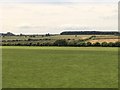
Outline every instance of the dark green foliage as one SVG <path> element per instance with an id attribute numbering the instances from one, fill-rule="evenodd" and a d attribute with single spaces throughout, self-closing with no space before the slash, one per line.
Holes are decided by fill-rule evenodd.
<path id="1" fill-rule="evenodd" d="M 79 42 L 78 41 L 77 46 L 86 46 L 86 43 L 84 42 Z"/>
<path id="2" fill-rule="evenodd" d="M 60 39 L 62 40 L 56 40 L 54 43 L 55 46 L 66 46 L 67 45 L 67 41 L 64 39 Z"/>
<path id="3" fill-rule="evenodd" d="M 78 43 L 74 40 L 70 41 L 67 43 L 67 46 L 76 46 L 76 43 Z"/>
<path id="4" fill-rule="evenodd" d="M 108 44 L 109 47 L 114 47 L 115 45 L 115 43 L 111 42 L 109 43 Z"/>
<path id="5" fill-rule="evenodd" d="M 92 46 L 92 43 L 90 42 L 85 43 L 88 45 L 86 46 Z"/>
<path id="6" fill-rule="evenodd" d="M 92 45 L 94 46 L 100 46 L 102 45 L 98 42 L 97 42 Z"/>
<path id="7" fill-rule="evenodd" d="M 64 31 L 66 32 L 62 32 L 61 35 L 120 35 L 120 33 L 118 32 L 109 32 L 95 31 Z"/>
<path id="8" fill-rule="evenodd" d="M 67 39 L 70 40 L 72 39 Z"/>
<path id="9" fill-rule="evenodd" d="M 108 46 L 108 43 L 107 42 L 103 42 L 102 44 L 101 42 L 101 46 L 106 47 Z"/>
<path id="10" fill-rule="evenodd" d="M 53 42 L 51 42 L 47 39 L 45 39 L 45 42 L 38 42 L 32 41 L 30 40 L 29 42 L 21 43 L 21 41 L 18 41 L 20 40 L 13 42 L 15 41 L 11 42 L 1 43 L 2 46 L 72 46 L 76 47 L 80 46 L 81 48 L 81 46 L 86 47 L 87 46 L 88 47 L 92 46 L 93 47 L 120 47 L 120 42 L 114 42 L 116 43 L 110 42 L 111 43 L 103 42 L 101 43 L 97 42 L 95 43 L 87 42 L 79 40 L 67 40 L 63 39 L 57 40 Z M 49 41 L 46 41 L 47 40 Z"/>
<path id="11" fill-rule="evenodd" d="M 49 32 L 48 34 L 44 35 L 46 36 L 50 36 Z"/>
<path id="12" fill-rule="evenodd" d="M 40 43 L 38 41 L 37 46 L 40 46 Z"/>
<path id="13" fill-rule="evenodd" d="M 116 47 L 120 47 L 120 42 L 116 42 L 115 45 Z"/>

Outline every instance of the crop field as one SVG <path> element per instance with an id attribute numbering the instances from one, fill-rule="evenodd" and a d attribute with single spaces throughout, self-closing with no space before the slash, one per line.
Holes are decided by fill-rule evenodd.
<path id="1" fill-rule="evenodd" d="M 97 39 L 93 40 L 89 40 L 89 42 L 94 43 L 99 42 L 100 43 L 105 42 L 109 43 L 112 42 L 116 42 L 120 41 L 120 39 Z"/>
<path id="2" fill-rule="evenodd" d="M 2 46 L 3 54 L 2 52 L 3 59 L 2 63 L 3 67 L 3 88 L 117 88 L 118 86 L 118 48 L 106 47 L 107 48 L 101 47 L 26 47 L 5 46 L 3 48 Z"/>
<path id="3" fill-rule="evenodd" d="M 101 35 L 99 36 L 95 36 L 97 37 L 93 40 L 87 40 L 92 43 L 100 42 L 98 43 L 107 42 L 107 43 L 114 42 L 112 43 L 120 41 L 120 37 L 118 36 L 114 36 L 110 35 L 112 36 L 108 35 L 104 36 L 106 35 Z"/>

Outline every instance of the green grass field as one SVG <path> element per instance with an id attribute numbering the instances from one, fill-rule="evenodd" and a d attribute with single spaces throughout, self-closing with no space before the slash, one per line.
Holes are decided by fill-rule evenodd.
<path id="1" fill-rule="evenodd" d="M 14 47 L 10 46 L 12 47 L 2 47 L 3 51 L 3 88 L 117 88 L 118 86 L 118 48 L 112 48 L 106 47 L 108 48 L 98 47 Z"/>

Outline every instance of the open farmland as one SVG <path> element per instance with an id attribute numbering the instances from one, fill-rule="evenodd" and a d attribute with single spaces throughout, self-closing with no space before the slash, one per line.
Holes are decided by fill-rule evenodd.
<path id="1" fill-rule="evenodd" d="M 26 35 L 24 36 L 6 36 L 2 37 L 2 40 L 21 40 L 34 39 L 56 39 L 54 40 L 59 39 L 77 39 L 75 40 L 80 39 L 86 39 L 91 37 L 92 36 L 96 36 L 96 39 L 118 39 L 118 36 L 110 35 L 53 35 L 49 36 L 41 35 Z"/>
<path id="2" fill-rule="evenodd" d="M 50 36 L 42 35 L 25 35 L 21 36 L 17 35 L 15 36 L 3 36 L 2 39 L 2 45 L 5 46 L 54 46 L 55 41 L 60 40 L 64 40 L 66 41 L 68 46 L 76 46 L 80 44 L 81 43 L 85 42 L 85 43 L 89 42 L 93 44 L 98 42 L 101 43 L 105 42 L 108 43 L 112 43 L 110 42 L 114 43 L 119 42 L 119 36 L 111 35 L 48 35 Z"/>
<path id="3" fill-rule="evenodd" d="M 114 48 L 106 47 L 108 48 L 100 47 L 66 47 L 20 47 L 8 46 L 4 46 L 3 48 L 2 46 L 3 52 L 3 88 L 117 88 L 118 86 L 118 48 Z"/>
<path id="4" fill-rule="evenodd" d="M 62 39 L 75 39 L 76 40 L 81 39 L 85 39 L 90 37 L 93 35 L 77 35 L 77 37 L 74 36 L 76 35 L 54 35 L 48 36 L 40 35 L 36 36 L 38 35 L 32 36 L 33 35 L 29 36 L 31 35 L 28 35 L 24 36 L 5 36 L 1 39 L 4 40 L 21 40 L 34 39 L 49 39 L 53 40 Z"/>

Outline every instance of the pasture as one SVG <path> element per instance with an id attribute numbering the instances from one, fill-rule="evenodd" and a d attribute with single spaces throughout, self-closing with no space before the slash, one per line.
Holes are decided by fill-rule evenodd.
<path id="1" fill-rule="evenodd" d="M 118 39 L 118 36 L 110 35 L 76 35 L 78 36 L 74 35 L 54 35 L 50 36 L 40 35 L 36 36 L 38 35 L 32 36 L 33 35 L 29 36 L 31 35 L 26 35 L 24 36 L 6 36 L 2 37 L 2 40 L 22 40 L 35 39 L 48 39 L 53 40 L 64 39 L 68 40 L 66 39 L 73 39 L 77 40 L 82 39 L 83 40 L 91 37 L 92 36 L 96 36 L 95 40 L 96 39 Z"/>
<path id="2" fill-rule="evenodd" d="M 3 88 L 117 88 L 118 86 L 118 48 L 114 48 L 106 47 L 108 48 L 100 47 L 20 47 L 8 46 L 4 46 L 3 48 L 2 46 L 3 54 L 2 52 L 3 59 L 2 63 L 3 67 Z"/>
<path id="3" fill-rule="evenodd" d="M 90 37 L 93 35 L 77 35 L 77 37 L 74 36 L 76 35 L 55 35 L 51 36 L 39 35 L 38 36 L 36 35 L 32 37 L 32 36 L 27 35 L 25 36 L 6 36 L 1 39 L 4 40 L 21 40 L 34 39 L 50 39 L 54 40 L 61 39 L 77 39 L 75 40 L 80 39 L 85 39 Z"/>

